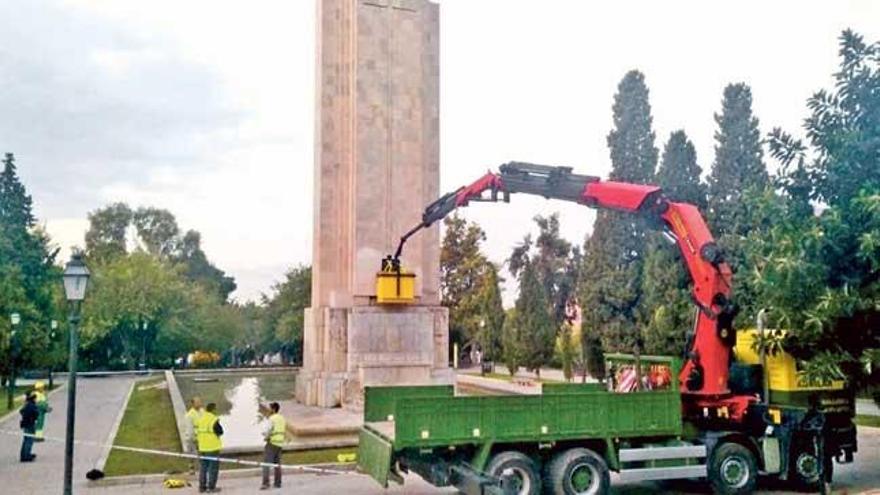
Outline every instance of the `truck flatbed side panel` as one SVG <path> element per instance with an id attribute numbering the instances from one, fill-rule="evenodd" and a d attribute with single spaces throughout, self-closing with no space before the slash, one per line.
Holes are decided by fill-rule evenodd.
<path id="1" fill-rule="evenodd" d="M 394 445 L 396 449 L 407 447 L 422 447 L 464 444 L 481 444 L 489 438 L 496 442 L 535 441 L 540 442 L 579 438 L 629 437 L 637 436 L 676 435 L 681 433 L 681 406 L 679 394 L 675 390 L 665 391 L 649 391 L 617 394 L 603 391 L 531 396 L 453 397 L 414 398 L 398 402 L 396 408 Z"/>
<path id="2" fill-rule="evenodd" d="M 393 447 L 391 442 L 383 438 L 379 435 L 368 428 L 362 428 L 359 435 L 358 458 L 358 467 L 360 471 L 370 476 L 382 486 L 387 488 L 389 477 L 391 477 Z"/>
<path id="3" fill-rule="evenodd" d="M 368 422 L 389 420 L 389 417 L 394 415 L 395 405 L 398 401 L 419 397 L 453 397 L 455 388 L 451 385 L 439 385 L 437 386 L 385 386 L 377 387 L 369 386 L 365 388 L 364 420 Z"/>

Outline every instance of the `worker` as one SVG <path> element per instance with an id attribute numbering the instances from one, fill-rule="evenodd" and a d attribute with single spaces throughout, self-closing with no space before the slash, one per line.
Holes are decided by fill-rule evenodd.
<path id="1" fill-rule="evenodd" d="M 34 386 L 35 403 L 39 411 L 39 415 L 36 422 L 35 429 L 35 437 L 33 441 L 40 442 L 44 441 L 44 428 L 46 416 L 51 410 L 45 390 L 45 384 L 41 381 L 37 381 Z"/>
<path id="2" fill-rule="evenodd" d="M 200 466 L 199 481 L 199 493 L 211 493 L 221 491 L 216 486 L 219 473 L 219 463 L 217 459 L 222 448 L 221 436 L 223 435 L 223 429 L 216 414 L 216 403 L 208 403 L 204 411 L 196 422 L 196 436 Z"/>
<path id="3" fill-rule="evenodd" d="M 190 401 L 190 406 L 186 414 L 187 421 L 186 426 L 186 439 L 188 446 L 188 452 L 198 454 L 198 446 L 196 436 L 197 423 L 204 410 L 201 398 L 195 395 Z M 194 473 L 196 465 L 196 461 L 191 461 L 190 466 L 190 471 Z"/>
<path id="4" fill-rule="evenodd" d="M 19 410 L 21 417 L 20 426 L 23 432 L 23 437 L 20 452 L 20 462 L 33 462 L 37 455 L 31 453 L 32 448 L 34 441 L 34 435 L 37 419 L 39 415 L 39 411 L 35 401 L 35 397 L 33 393 L 29 393 L 26 397 L 26 401 L 23 407 Z"/>
<path id="5" fill-rule="evenodd" d="M 263 462 L 266 464 L 275 464 L 274 469 L 274 488 L 281 488 L 282 471 L 280 466 L 281 460 L 282 448 L 284 444 L 287 427 L 286 419 L 279 414 L 280 406 L 278 402 L 272 402 L 269 407 L 268 411 L 269 414 L 263 430 L 263 435 L 266 442 L 264 450 L 264 458 Z M 264 465 L 262 471 L 262 483 L 261 490 L 265 490 L 269 488 L 269 466 Z"/>

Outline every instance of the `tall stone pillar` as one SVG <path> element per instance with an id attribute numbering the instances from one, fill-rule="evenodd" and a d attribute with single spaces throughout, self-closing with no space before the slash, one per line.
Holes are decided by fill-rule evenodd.
<path id="1" fill-rule="evenodd" d="M 357 398 L 363 386 L 375 384 L 419 384 L 452 380 L 447 365 L 448 317 L 446 309 L 439 306 L 439 234 L 437 225 L 410 239 L 402 256 L 402 265 L 416 273 L 417 304 L 403 307 L 387 307 L 375 305 L 375 276 L 385 255 L 394 252 L 400 235 L 419 222 L 424 206 L 439 196 L 439 8 L 427 0 L 318 0 L 314 232 L 312 307 L 306 310 L 304 336 L 304 365 L 297 382 L 297 398 L 305 404 L 331 407 Z"/>

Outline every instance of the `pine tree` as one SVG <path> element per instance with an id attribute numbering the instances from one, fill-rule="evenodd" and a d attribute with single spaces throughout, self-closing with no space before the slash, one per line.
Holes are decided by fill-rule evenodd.
<path id="1" fill-rule="evenodd" d="M 24 231 L 34 226 L 35 220 L 32 210 L 32 197 L 26 193 L 25 188 L 17 176 L 14 154 L 6 153 L 3 162 L 3 170 L 0 174 L 0 224 L 4 225 L 7 235 L 15 235 L 16 231 Z"/>
<path id="2" fill-rule="evenodd" d="M 611 211 L 599 211 L 592 234 L 585 244 L 584 261 L 580 279 L 580 299 L 583 310 L 583 331 L 584 355 L 595 355 L 597 350 L 585 348 L 598 340 L 590 336 L 601 335 L 606 348 L 617 350 L 631 350 L 640 343 L 637 330 L 637 308 L 641 295 L 641 280 L 643 260 L 645 252 L 645 236 L 643 223 L 632 215 Z M 619 84 L 613 107 L 614 128 L 607 137 L 612 163 L 611 179 L 644 184 L 654 180 L 658 151 L 654 144 L 654 136 L 648 90 L 641 72 L 630 70 Z"/>
<path id="3" fill-rule="evenodd" d="M 709 178 L 708 198 L 709 218 L 716 237 L 731 236 L 745 236 L 750 228 L 747 206 L 749 197 L 762 192 L 769 182 L 767 170 L 763 160 L 759 122 L 752 112 L 752 95 L 749 86 L 743 83 L 729 84 L 724 90 L 721 113 L 714 116 L 719 127 L 715 135 L 716 142 L 715 151 L 716 155 Z"/>
<path id="4" fill-rule="evenodd" d="M 516 326 L 520 343 L 519 347 L 521 352 L 522 365 L 540 376 L 540 368 L 552 358 L 555 344 L 556 328 L 546 293 L 538 277 L 536 267 L 529 263 L 524 266 L 519 281 L 519 294 L 515 305 L 516 311 Z"/>
<path id="5" fill-rule="evenodd" d="M 646 352 L 654 354 L 678 355 L 682 349 L 693 318 L 693 307 L 690 302 L 690 281 L 677 248 L 671 245 L 656 231 L 649 234 L 649 246 L 645 261 L 642 283 L 643 300 L 640 309 Z M 706 206 L 706 188 L 700 179 L 701 169 L 697 163 L 695 150 L 684 131 L 680 130 L 672 133 L 665 147 L 657 176 L 657 183 L 663 188 L 665 196 L 674 201 L 694 204 L 704 210 Z"/>
<path id="6" fill-rule="evenodd" d="M 18 177 L 13 153 L 7 153 L 3 162 L 3 169 L 0 173 L 0 260 L 0 315 L 8 315 L 14 312 L 20 314 L 22 327 L 18 341 L 19 350 L 17 363 L 30 366 L 48 364 L 46 350 L 50 345 L 48 332 L 49 322 L 55 316 L 54 297 L 58 274 L 54 262 L 57 251 L 50 251 L 48 235 L 36 225 L 31 197 Z M 4 371 L 8 365 L 5 361 L 0 367 Z M 4 332 L 9 330 L 0 325 Z"/>

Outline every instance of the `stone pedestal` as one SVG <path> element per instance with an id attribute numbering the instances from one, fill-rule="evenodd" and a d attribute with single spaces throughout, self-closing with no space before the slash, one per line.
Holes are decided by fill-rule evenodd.
<path id="1" fill-rule="evenodd" d="M 426 0 L 318 0 L 317 81 L 314 235 L 312 307 L 306 311 L 304 335 L 304 367 L 297 381 L 297 398 L 305 404 L 329 407 L 355 400 L 365 384 L 416 384 L 451 381 L 447 366 L 448 317 L 446 309 L 439 306 L 439 227 L 424 230 L 408 242 L 402 257 L 402 265 L 416 274 L 416 305 L 401 307 L 383 307 L 375 305 L 375 277 L 383 257 L 395 251 L 400 235 L 419 223 L 424 207 L 439 195 L 439 6 Z"/>

